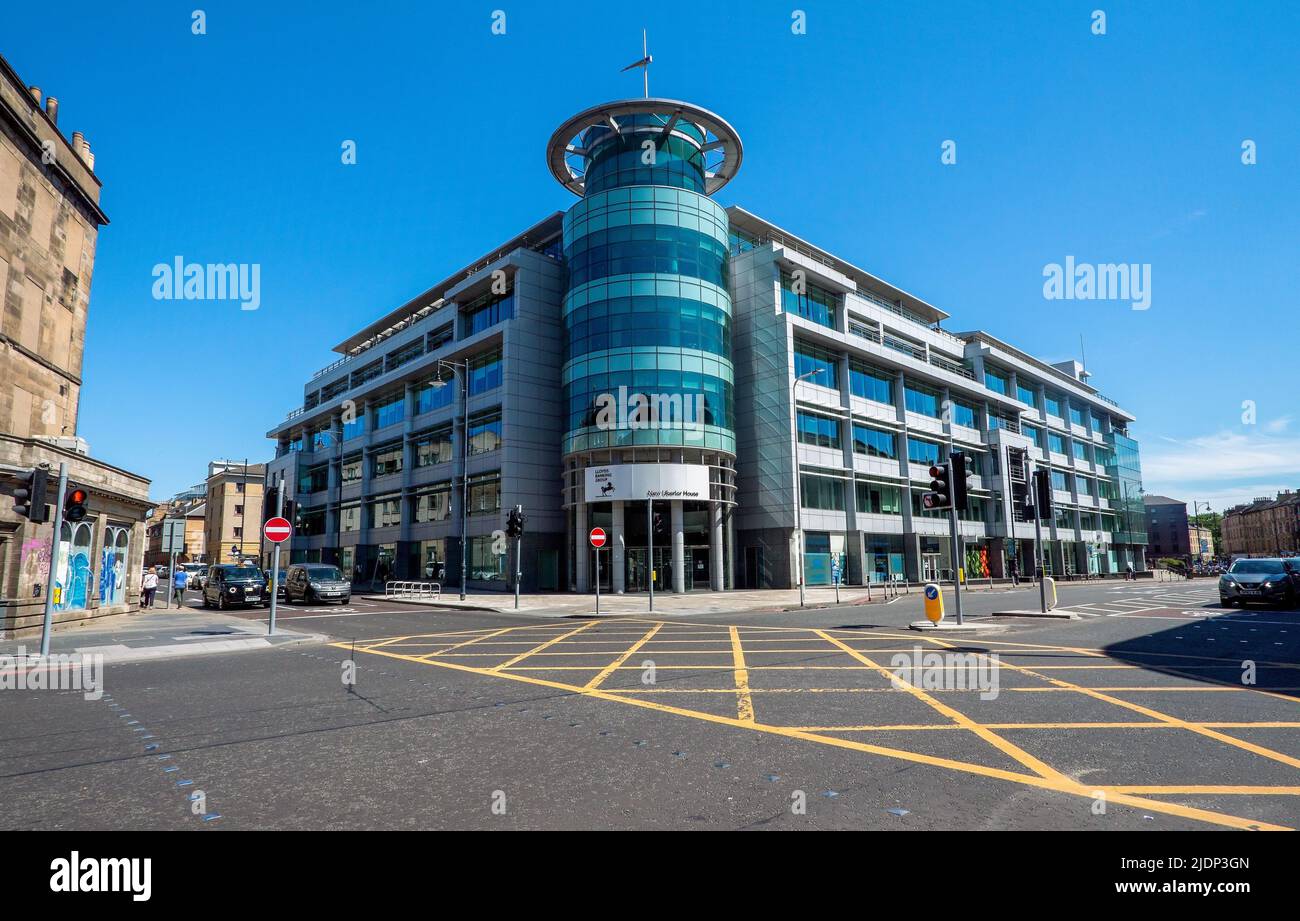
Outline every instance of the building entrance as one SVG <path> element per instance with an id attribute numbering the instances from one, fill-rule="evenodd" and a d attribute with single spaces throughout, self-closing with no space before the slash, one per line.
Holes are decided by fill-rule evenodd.
<path id="1" fill-rule="evenodd" d="M 653 551 L 653 565 L 647 568 L 648 551 L 646 547 L 632 547 L 627 549 L 626 568 L 626 592 L 643 592 L 648 590 L 649 570 L 653 572 L 655 592 L 671 590 L 671 552 L 668 548 L 655 547 Z"/>

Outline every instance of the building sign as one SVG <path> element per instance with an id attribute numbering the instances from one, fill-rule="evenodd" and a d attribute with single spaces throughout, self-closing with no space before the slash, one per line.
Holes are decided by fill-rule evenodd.
<path id="1" fill-rule="evenodd" d="M 585 474 L 586 501 L 627 500 L 709 500 L 709 467 L 702 465 L 670 464 L 624 464 L 586 468 Z"/>

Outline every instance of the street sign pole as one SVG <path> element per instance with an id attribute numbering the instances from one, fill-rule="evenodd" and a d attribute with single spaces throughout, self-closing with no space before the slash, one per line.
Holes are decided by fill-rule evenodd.
<path id="1" fill-rule="evenodd" d="M 56 498 L 55 514 L 52 523 L 50 566 L 45 588 L 46 592 L 40 651 L 42 657 L 48 656 L 52 626 L 55 583 L 59 569 L 60 539 L 68 475 L 66 462 L 61 462 L 59 470 L 59 483 Z"/>
<path id="2" fill-rule="evenodd" d="M 950 525 L 950 545 L 953 556 L 954 576 L 954 603 L 958 626 L 963 624 L 963 613 L 961 589 L 961 581 L 962 567 L 959 555 L 960 554 L 957 512 L 955 504 L 949 509 Z"/>
<path id="3" fill-rule="evenodd" d="M 515 570 L 514 603 L 515 609 L 519 609 L 521 570 L 521 534 L 517 534 L 515 544 L 515 559 L 516 565 Z M 517 505 L 516 510 L 522 518 L 523 505 Z"/>
<path id="4" fill-rule="evenodd" d="M 649 611 L 654 612 L 654 580 L 655 574 L 653 550 L 653 499 L 647 499 L 647 557 L 646 568 L 649 597 Z"/>
<path id="5" fill-rule="evenodd" d="M 600 616 L 600 547 L 595 547 L 595 612 L 596 616 Z"/>
<path id="6" fill-rule="evenodd" d="M 270 583 L 270 597 L 268 631 L 268 635 L 275 635 L 275 629 L 277 609 L 278 580 L 281 546 L 282 541 L 275 541 L 272 556 L 272 573 Z M 277 491 L 276 508 L 276 518 L 280 518 L 283 514 L 284 492 L 284 484 L 282 481 Z"/>
<path id="7" fill-rule="evenodd" d="M 1040 613 L 1047 614 L 1047 603 L 1046 599 L 1044 553 L 1041 526 L 1041 509 L 1038 499 L 1038 469 L 1035 465 L 1030 480 L 1035 500 L 1033 508 L 1035 527 L 1035 551 L 1038 581 L 1040 592 Z"/>

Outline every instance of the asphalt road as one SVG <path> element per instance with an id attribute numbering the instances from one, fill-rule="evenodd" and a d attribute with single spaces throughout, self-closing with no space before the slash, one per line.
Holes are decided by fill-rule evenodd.
<path id="1" fill-rule="evenodd" d="M 1086 614 L 1078 621 L 1008 619 L 977 635 L 921 635 L 905 628 L 921 614 L 916 594 L 889 604 L 799 611 L 589 620 L 438 610 L 357 600 L 346 607 L 281 607 L 280 624 L 330 635 L 334 643 L 108 667 L 105 699 L 90 702 L 77 692 L 8 692 L 0 721 L 0 801 L 11 804 L 0 824 L 12 828 L 633 828 L 1194 829 L 1300 827 L 1300 612 L 1221 610 L 1208 582 L 1062 586 L 1062 604 Z M 968 614 L 1034 605 L 1028 589 L 967 595 Z"/>

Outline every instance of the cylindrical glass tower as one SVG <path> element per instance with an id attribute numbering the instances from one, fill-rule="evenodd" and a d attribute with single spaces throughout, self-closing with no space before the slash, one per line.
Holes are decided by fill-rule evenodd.
<path id="1" fill-rule="evenodd" d="M 613 560 L 608 581 L 614 591 L 650 578 L 682 591 L 686 567 L 700 564 L 687 558 L 688 519 L 703 508 L 708 519 L 734 502 L 734 372 L 731 360 L 731 300 L 728 287 L 729 227 L 726 211 L 708 197 L 734 176 L 742 156 L 739 136 L 724 120 L 700 108 L 672 100 L 642 99 L 599 105 L 569 120 L 552 136 L 547 159 L 556 178 L 582 198 L 565 216 L 563 238 L 568 277 L 563 305 L 565 352 L 562 377 L 565 399 L 566 506 L 578 510 L 572 521 L 576 538 L 589 518 L 605 513 L 585 506 L 598 502 L 611 506 L 614 517 L 628 513 L 625 505 L 663 498 L 664 512 L 680 526 L 663 528 L 675 541 L 665 580 L 650 557 L 621 571 Z M 713 526 L 692 530 L 707 548 L 710 587 L 721 588 L 727 574 Z M 631 464 L 660 466 L 595 475 L 592 469 Z M 580 563 L 571 569 L 572 583 L 582 591 L 588 580 Z M 599 483 L 599 495 L 586 495 Z"/>

